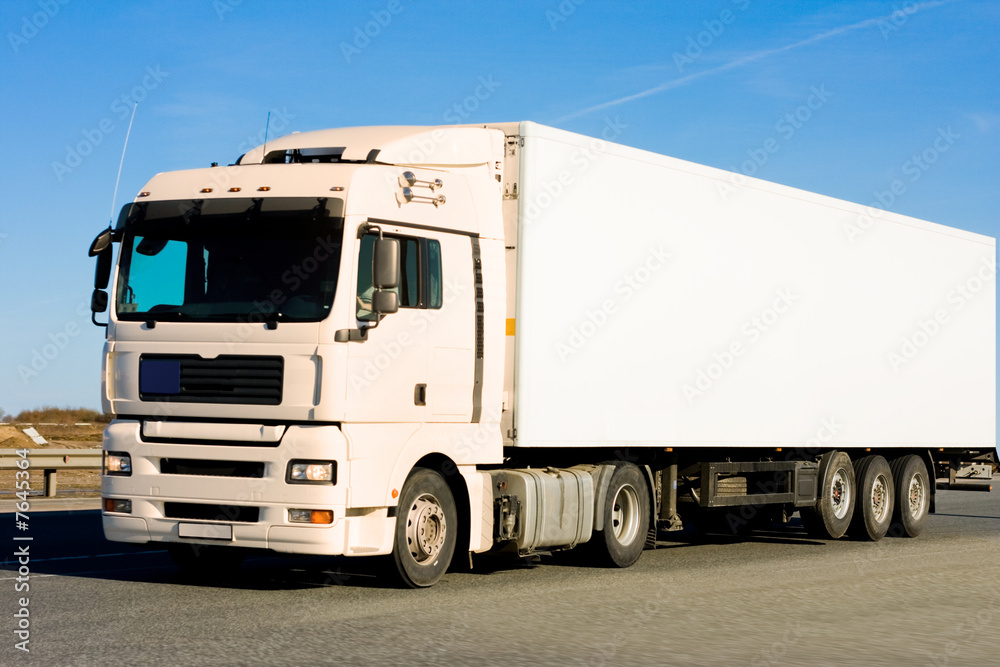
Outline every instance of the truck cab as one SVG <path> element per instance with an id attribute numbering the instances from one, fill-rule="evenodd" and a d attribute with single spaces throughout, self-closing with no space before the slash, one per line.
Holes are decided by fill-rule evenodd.
<path id="1" fill-rule="evenodd" d="M 358 555 L 391 553 L 400 493 L 415 468 L 448 466 L 447 483 L 467 527 L 447 526 L 462 541 L 460 550 L 481 551 L 492 545 L 481 533 L 483 481 L 475 466 L 500 463 L 505 292 L 502 199 L 505 136 L 498 128 L 349 128 L 293 134 L 249 151 L 232 165 L 158 174 L 123 208 L 115 228 L 94 243 L 99 265 L 94 297 L 95 311 L 109 303 L 102 383 L 103 408 L 117 416 L 105 432 L 104 531 L 110 540 L 207 546 L 177 556 L 190 559 L 222 543 L 287 552 Z M 104 291 L 111 251 L 109 239 L 120 246 L 108 296 Z"/>

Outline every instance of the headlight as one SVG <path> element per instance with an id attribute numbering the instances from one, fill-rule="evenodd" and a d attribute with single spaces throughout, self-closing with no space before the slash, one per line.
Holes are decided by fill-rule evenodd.
<path id="1" fill-rule="evenodd" d="M 128 476 L 132 473 L 130 454 L 122 452 L 105 452 L 104 471 L 106 475 L 117 475 Z"/>
<path id="2" fill-rule="evenodd" d="M 288 509 L 288 518 L 289 522 L 294 523 L 329 524 L 333 523 L 333 510 Z"/>
<path id="3" fill-rule="evenodd" d="M 131 513 L 132 509 L 131 500 L 127 499 L 121 499 L 103 498 L 103 508 L 105 512 L 122 513 Z"/>
<path id="4" fill-rule="evenodd" d="M 322 461 L 293 461 L 289 461 L 286 481 L 290 483 L 336 484 L 336 462 Z"/>

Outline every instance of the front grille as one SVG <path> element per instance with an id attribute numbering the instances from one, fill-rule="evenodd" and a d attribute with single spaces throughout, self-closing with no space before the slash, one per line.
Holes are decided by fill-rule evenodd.
<path id="1" fill-rule="evenodd" d="M 167 518 L 253 523 L 259 520 L 259 507 L 227 505 L 169 502 L 165 502 L 164 507 L 164 513 Z"/>
<path id="2" fill-rule="evenodd" d="M 283 358 L 279 356 L 224 355 L 213 359 L 207 359 L 194 355 L 147 355 L 141 355 L 139 373 L 140 399 L 144 401 L 270 405 L 279 405 L 282 399 L 283 381 Z"/>
<path id="3" fill-rule="evenodd" d="M 248 461 L 230 461 L 202 460 L 171 458 L 165 458 L 161 460 L 160 470 L 162 474 L 210 476 L 245 478 L 264 478 L 264 463 Z"/>

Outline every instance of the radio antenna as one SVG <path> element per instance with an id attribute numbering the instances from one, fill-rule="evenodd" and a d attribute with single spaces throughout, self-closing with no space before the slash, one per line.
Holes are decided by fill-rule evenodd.
<path id="1" fill-rule="evenodd" d="M 262 155 L 261 164 L 265 164 L 266 154 L 267 156 L 266 148 L 267 140 L 269 125 L 269 121 L 271 113 L 269 110 L 267 116 L 263 146 L 262 151 Z"/>
<path id="2" fill-rule="evenodd" d="M 127 131 L 126 136 L 115 185 L 111 208 L 109 215 L 109 228 L 112 226 L 117 196 L 117 192 L 119 185 L 122 168 L 129 138 L 137 107 L 137 103 L 134 103 L 133 109 Z"/>

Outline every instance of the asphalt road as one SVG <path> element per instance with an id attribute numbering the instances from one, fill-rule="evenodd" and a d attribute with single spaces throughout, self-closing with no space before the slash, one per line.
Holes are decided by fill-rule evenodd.
<path id="1" fill-rule="evenodd" d="M 926 532 L 917 539 L 887 538 L 878 543 L 812 540 L 796 527 L 738 539 L 682 536 L 645 553 L 639 563 L 626 571 L 592 568 L 567 555 L 548 557 L 533 565 L 496 557 L 478 559 L 473 572 L 450 573 L 432 589 L 415 591 L 392 589 L 371 561 L 321 558 L 252 558 L 225 583 L 197 584 L 179 577 L 163 551 L 104 542 L 97 511 L 35 512 L 30 517 L 30 593 L 15 592 L 17 572 L 10 555 L 22 542 L 14 542 L 14 514 L 2 514 L 6 571 L 0 571 L 0 615 L 4 618 L 0 659 L 2 665 L 447 665 L 648 665 L 1000 665 L 1000 493 L 941 491 Z M 14 649 L 19 596 L 29 597 L 30 654 Z"/>

